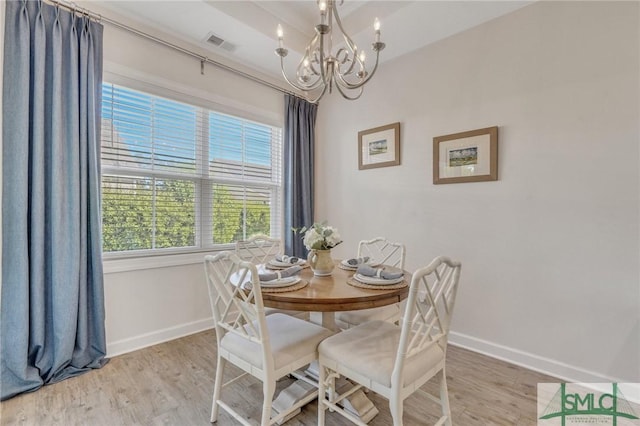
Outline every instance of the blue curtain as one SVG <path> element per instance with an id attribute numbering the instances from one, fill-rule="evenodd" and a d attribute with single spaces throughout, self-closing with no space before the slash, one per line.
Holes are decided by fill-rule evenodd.
<path id="1" fill-rule="evenodd" d="M 284 150 L 285 159 L 284 164 L 284 240 L 286 253 L 301 257 L 306 257 L 306 249 L 303 244 L 301 236 L 292 232 L 292 228 L 298 228 L 311 225 L 313 221 L 314 209 L 314 164 L 315 126 L 317 111 L 317 104 L 312 104 L 305 100 L 291 95 L 285 94 L 285 103 Z"/>
<path id="2" fill-rule="evenodd" d="M 3 189 L 2 210 L 3 230 L 1 316 L 1 377 L 0 396 L 2 400 L 104 365 L 106 352 L 101 241 L 99 154 L 102 65 L 102 26 L 87 19 L 38 1 L 7 1 L 5 25 L 3 115 Z"/>

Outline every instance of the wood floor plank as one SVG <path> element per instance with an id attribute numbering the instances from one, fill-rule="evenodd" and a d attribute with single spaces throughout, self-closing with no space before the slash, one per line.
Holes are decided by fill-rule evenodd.
<path id="1" fill-rule="evenodd" d="M 216 361 L 216 347 L 214 331 L 210 330 L 113 358 L 104 368 L 46 387 L 36 392 L 21 395 L 0 404 L 0 425 L 46 426 L 51 425 L 78 426 L 151 425 L 210 425 L 209 420 Z M 538 382 L 559 382 L 558 379 L 450 345 L 447 356 L 447 378 L 454 424 L 464 426 L 514 425 L 529 426 L 536 424 L 536 386 Z M 262 387 L 260 382 L 250 377 L 244 377 L 223 390 L 223 399 L 257 424 L 261 413 Z M 439 414 L 439 407 L 417 393 L 404 401 L 404 422 L 406 426 L 433 425 Z M 387 400 L 371 391 L 368 395 L 381 412 L 370 422 L 370 426 L 387 426 L 392 424 Z M 317 424 L 317 402 L 312 402 L 303 408 L 300 414 L 288 422 L 286 426 L 311 426 Z M 326 426 L 341 426 L 345 424 L 343 419 L 336 414 L 327 412 Z M 217 425 L 226 426 L 239 424 L 221 409 Z M 438 384 L 433 380 L 422 389 L 433 394 L 438 394 Z M 231 366 L 224 377 L 228 380 L 241 371 Z M 292 382 L 286 378 L 278 382 L 278 391 Z"/>

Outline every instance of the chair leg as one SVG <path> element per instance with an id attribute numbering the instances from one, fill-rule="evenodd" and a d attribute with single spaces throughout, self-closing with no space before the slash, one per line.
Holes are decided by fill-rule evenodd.
<path id="1" fill-rule="evenodd" d="M 261 426 L 269 426 L 270 422 L 272 408 L 273 398 L 275 391 L 276 384 L 274 380 L 269 379 L 265 378 L 263 382 L 263 402 L 261 422 Z"/>
<path id="2" fill-rule="evenodd" d="M 452 421 L 450 408 L 449 401 L 448 392 L 446 380 L 446 373 L 444 367 L 441 372 L 440 387 L 440 396 L 442 411 L 443 416 L 447 416 L 447 421 L 444 423 L 448 426 L 452 426 Z"/>
<path id="3" fill-rule="evenodd" d="M 403 401 L 398 393 L 390 395 L 389 406 L 394 426 L 403 426 Z"/>
<path id="4" fill-rule="evenodd" d="M 323 403 L 324 398 L 325 400 L 327 390 L 325 381 L 326 379 L 326 370 L 324 366 L 319 364 L 318 367 L 319 372 L 318 389 L 318 408 L 317 406 L 318 414 L 318 426 L 324 426 L 325 422 L 326 407 Z"/>
<path id="5" fill-rule="evenodd" d="M 219 405 L 218 407 L 217 401 L 219 400 L 222 386 L 223 382 L 223 376 L 224 368 L 226 364 L 226 359 L 219 357 L 218 356 L 217 361 L 216 374 L 215 379 L 213 397 L 212 401 L 211 416 L 210 422 L 214 424 L 217 420 Z"/>

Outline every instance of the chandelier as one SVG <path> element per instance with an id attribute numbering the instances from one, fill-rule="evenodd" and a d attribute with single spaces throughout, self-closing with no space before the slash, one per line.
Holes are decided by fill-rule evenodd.
<path id="1" fill-rule="evenodd" d="M 275 51 L 280 58 L 282 73 L 286 81 L 293 87 L 306 93 L 310 102 L 315 103 L 327 92 L 331 93 L 334 87 L 338 90 L 343 97 L 350 100 L 358 99 L 362 95 L 363 87 L 374 75 L 378 66 L 379 54 L 385 47 L 385 43 L 380 41 L 380 22 L 377 17 L 374 22 L 375 40 L 372 44 L 372 49 L 375 53 L 375 63 L 370 73 L 365 66 L 365 52 L 360 50 L 344 30 L 337 9 L 336 0 L 317 0 L 320 13 L 320 24 L 315 26 L 315 34 L 306 48 L 304 55 L 297 67 L 295 79 L 291 80 L 285 71 L 284 60 L 288 53 L 283 44 L 283 30 L 280 23 L 277 28 L 279 46 Z M 333 43 L 339 41 L 340 33 L 345 44 L 338 44 L 338 50 L 332 54 Z M 344 0 L 340 0 L 341 6 Z"/>

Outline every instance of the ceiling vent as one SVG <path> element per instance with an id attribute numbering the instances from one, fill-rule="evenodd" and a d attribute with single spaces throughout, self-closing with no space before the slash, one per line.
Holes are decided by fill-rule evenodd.
<path id="1" fill-rule="evenodd" d="M 231 43 L 226 41 L 212 32 L 209 32 L 205 38 L 205 41 L 209 44 L 226 50 L 232 53 L 236 49 L 235 45 Z"/>

